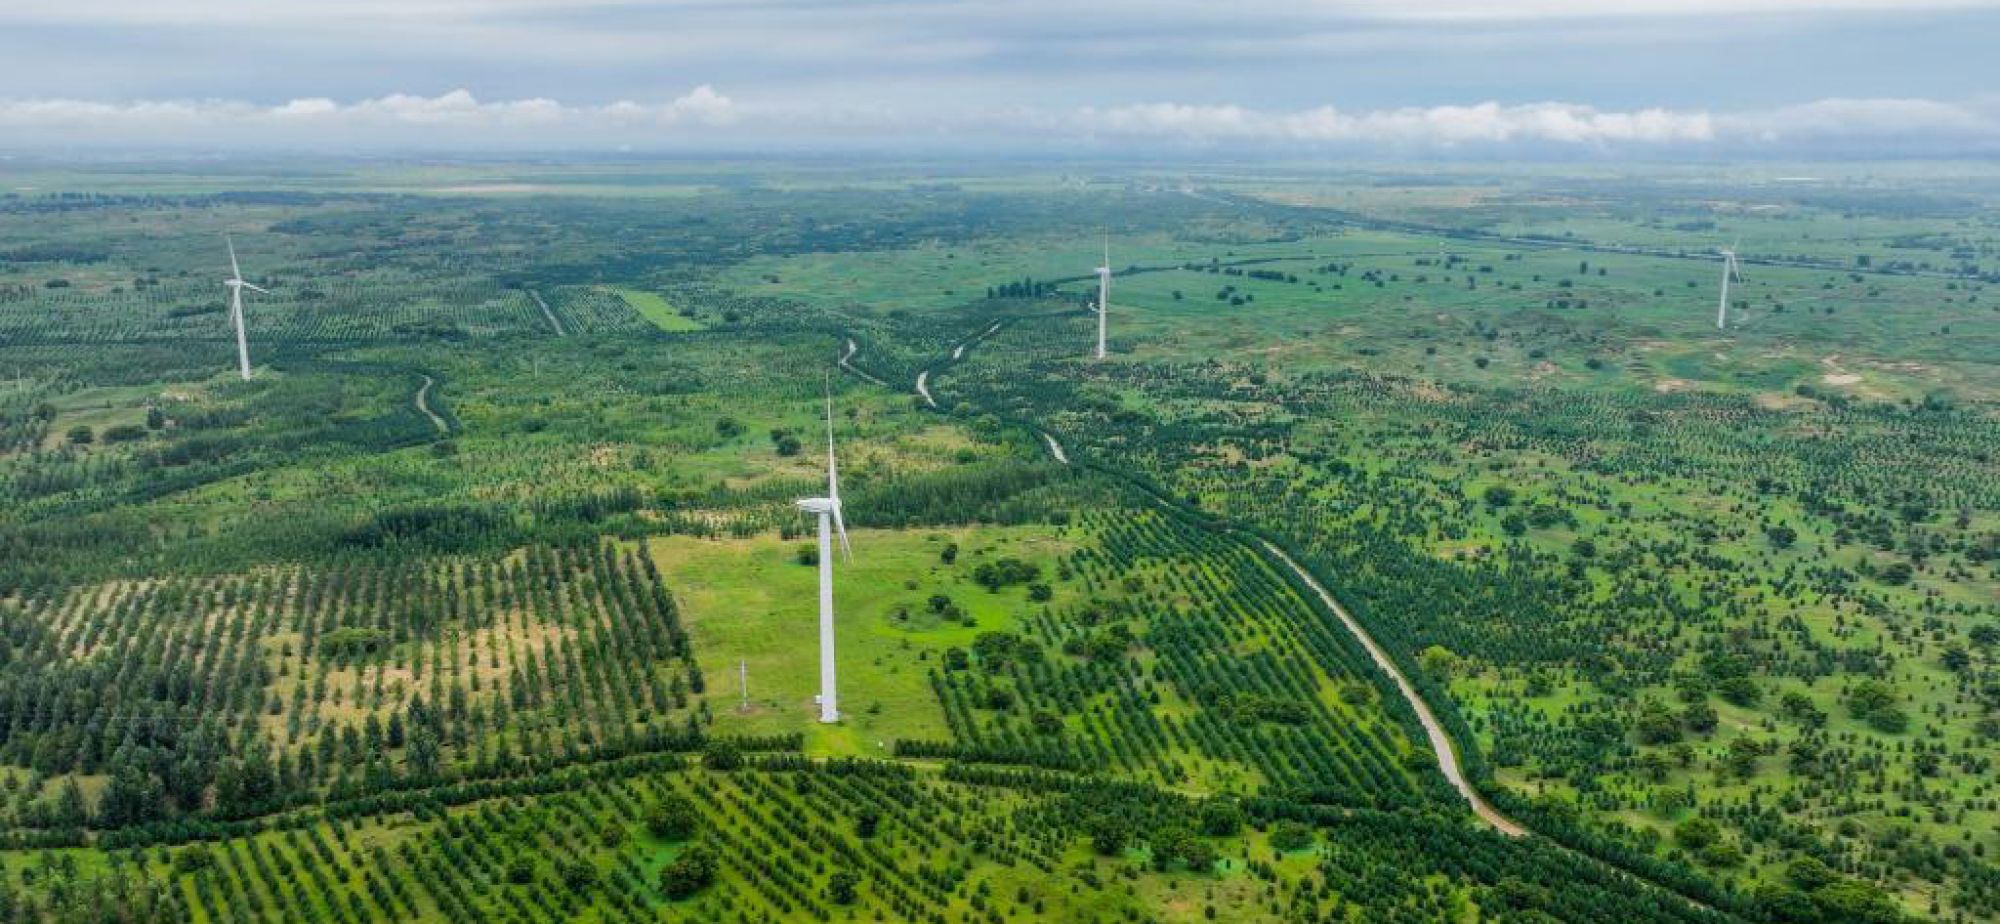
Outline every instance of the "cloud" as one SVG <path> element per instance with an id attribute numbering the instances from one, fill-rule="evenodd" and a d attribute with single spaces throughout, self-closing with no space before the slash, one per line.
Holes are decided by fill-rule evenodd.
<path id="1" fill-rule="evenodd" d="M 663 105 L 621 101 L 599 106 L 570 106 L 543 97 L 484 103 L 463 88 L 432 97 L 401 93 L 344 104 L 324 97 L 301 98 L 272 106 L 222 100 L 104 102 L 68 99 L 0 101 L 0 132 L 20 143 L 206 143 L 221 147 L 239 144 L 285 147 L 344 142 L 360 147 L 381 143 L 410 145 L 442 141 L 487 146 L 528 140 L 545 131 L 574 130 L 583 144 L 609 131 L 637 132 L 731 124 L 737 115 L 734 101 L 704 84 Z"/>
<path id="2" fill-rule="evenodd" d="M 1943 150 L 2000 150 L 2000 103 L 1991 98 L 1959 103 L 1913 98 L 1836 98 L 1777 108 L 1723 113 L 1656 107 L 1616 110 L 1563 102 L 1462 104 L 1349 111 L 1329 105 L 1290 110 L 1168 102 L 1059 109 L 949 106 L 912 111 L 882 104 L 825 105 L 780 97 L 739 102 L 704 83 L 669 101 L 574 105 L 542 97 L 484 102 L 462 88 L 434 96 L 400 93 L 349 102 L 311 96 L 269 106 L 231 100 L 101 101 L 59 99 L 0 101 L 0 134 L 18 146 L 72 145 L 297 149 L 485 149 L 722 148 L 758 143 L 889 147 L 909 142 L 944 148 L 1031 150 L 1188 148 L 1270 149 L 1328 153 L 1437 151 L 1495 154 L 1569 150 L 1811 154 L 1817 151 L 1925 154 Z"/>
<path id="3" fill-rule="evenodd" d="M 2000 109 L 1991 100 L 1957 104 L 1925 99 L 1895 98 L 1860 99 L 1836 98 L 1760 112 L 1732 115 L 1723 120 L 1728 131 L 1763 144 L 1800 143 L 1826 143 L 1906 138 L 1923 141 L 1992 142 L 2000 138 Z"/>
<path id="4" fill-rule="evenodd" d="M 1165 103 L 1081 110 L 1069 122 L 1078 129 L 1125 136 L 1190 140 L 1244 140 L 1272 142 L 1449 146 L 1519 142 L 1574 144 L 1706 142 L 1715 138 L 1713 119 L 1706 113 L 1646 109 L 1633 112 L 1606 112 L 1582 105 L 1551 103 L 1505 106 L 1493 101 L 1478 104 L 1404 108 L 1350 113 L 1328 106 L 1293 112 L 1262 112 L 1235 106 L 1190 106 Z"/>

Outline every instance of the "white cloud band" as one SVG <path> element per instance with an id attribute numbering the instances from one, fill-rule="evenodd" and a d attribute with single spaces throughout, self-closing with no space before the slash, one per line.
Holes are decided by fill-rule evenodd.
<path id="1" fill-rule="evenodd" d="M 1082 143 L 1106 146 L 1195 146 L 1227 143 L 1328 150 L 1379 148 L 1500 151 L 1522 147 L 1680 148 L 1746 150 L 1807 146 L 1882 146 L 1887 153 L 2000 148 L 2000 107 L 1992 99 L 1958 103 L 1921 99 L 1830 99 L 1770 110 L 1727 113 L 1656 108 L 1616 111 L 1560 102 L 1507 105 L 1496 102 L 1347 112 L 1330 106 L 1280 112 L 1235 106 L 1156 103 L 1060 110 L 906 112 L 882 107 L 831 108 L 734 101 L 704 84 L 669 102 L 572 105 L 542 98 L 484 102 L 462 89 L 431 97 L 403 93 L 346 103 L 312 97 L 270 106 L 223 100 L 110 102 L 67 100 L 0 101 L 0 136 L 15 146 L 74 144 L 290 148 L 449 147 L 511 148 L 695 147 L 771 139 L 798 145 L 927 139 L 933 144 L 990 146 L 997 135 L 1008 144 Z"/>

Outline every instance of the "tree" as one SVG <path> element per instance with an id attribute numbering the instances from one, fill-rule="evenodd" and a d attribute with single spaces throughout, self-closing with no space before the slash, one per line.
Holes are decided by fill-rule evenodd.
<path id="1" fill-rule="evenodd" d="M 1122 852 L 1130 836 L 1130 831 L 1126 822 L 1115 816 L 1105 815 L 1094 819 L 1088 828 L 1093 850 L 1101 856 L 1117 856 Z"/>
<path id="2" fill-rule="evenodd" d="M 66 435 L 67 441 L 74 445 L 83 445 L 90 444 L 94 439 L 94 432 L 92 428 L 86 425 L 78 425 L 70 429 Z"/>
<path id="3" fill-rule="evenodd" d="M 1728 748 L 1727 763 L 1732 773 L 1738 777 L 1747 780 L 1756 774 L 1757 762 L 1763 753 L 1762 746 L 1748 736 L 1732 739 Z"/>
<path id="4" fill-rule="evenodd" d="M 737 769 L 742 763 L 741 752 L 732 741 L 717 739 L 709 742 L 703 750 L 703 765 L 713 770 L 726 771 Z"/>
<path id="5" fill-rule="evenodd" d="M 1440 681 L 1449 678 L 1457 661 L 1456 655 L 1448 649 L 1440 645 L 1432 645 L 1419 652 L 1419 663 L 1425 673 Z"/>
<path id="6" fill-rule="evenodd" d="M 1724 679 L 1717 684 L 1717 692 L 1726 701 L 1738 706 L 1748 707 L 1753 706 L 1761 700 L 1762 689 L 1749 676 L 1733 676 Z"/>
<path id="7" fill-rule="evenodd" d="M 1285 852 L 1302 850 L 1312 846 L 1315 837 L 1313 829 L 1304 823 L 1288 820 L 1279 822 L 1273 827 L 1270 837 L 1270 841 L 1274 849 Z"/>
<path id="8" fill-rule="evenodd" d="M 572 860 L 565 860 L 559 864 L 559 875 L 565 887 L 576 893 L 583 893 L 597 882 L 598 872 L 596 868 L 587 862 Z"/>
<path id="9" fill-rule="evenodd" d="M 97 823 L 102 827 L 113 828 L 141 824 L 158 818 L 161 814 L 162 788 L 158 781 L 133 764 L 127 764 L 117 769 L 100 800 Z"/>
<path id="10" fill-rule="evenodd" d="M 646 826 L 654 836 L 670 841 L 683 841 L 693 836 L 700 824 L 700 816 L 694 803 L 685 796 L 676 793 L 669 795 L 653 806 L 646 814 Z"/>
<path id="11" fill-rule="evenodd" d="M 1642 707 L 1635 729 L 1640 743 L 1647 745 L 1665 745 L 1680 741 L 1682 734 L 1681 721 L 1665 704 L 1649 702 Z"/>
<path id="12" fill-rule="evenodd" d="M 660 871 L 659 880 L 661 891 L 671 899 L 678 900 L 689 898 L 706 887 L 713 881 L 718 865 L 713 850 L 702 844 L 693 844 L 684 849 Z"/>
<path id="13" fill-rule="evenodd" d="M 1200 811 L 1200 827 L 1203 834 L 1213 837 L 1225 837 L 1234 836 L 1243 824 L 1243 812 L 1233 800 L 1225 799 L 1210 799 L 1202 804 Z"/>
<path id="14" fill-rule="evenodd" d="M 858 897 L 859 876 L 850 870 L 841 869 L 835 871 L 829 879 L 828 890 L 830 899 L 837 905 L 853 905 Z"/>
<path id="15" fill-rule="evenodd" d="M 1683 821 L 1674 828 L 1674 840 L 1683 847 L 1692 850 L 1700 850 L 1718 841 L 1721 835 L 1720 829 L 1713 820 L 1697 816 Z"/>

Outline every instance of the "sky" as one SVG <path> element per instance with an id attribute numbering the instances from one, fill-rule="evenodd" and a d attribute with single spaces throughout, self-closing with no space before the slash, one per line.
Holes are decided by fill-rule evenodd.
<path id="1" fill-rule="evenodd" d="M 1025 0 L 0 0 L 0 149 L 751 151 L 857 150 L 1075 155 L 1129 153 L 1642 157 L 1990 156 L 2000 151 L 2000 0 Z"/>

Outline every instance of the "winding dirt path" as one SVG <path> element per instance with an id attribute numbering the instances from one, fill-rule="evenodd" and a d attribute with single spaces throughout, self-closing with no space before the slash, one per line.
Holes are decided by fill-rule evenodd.
<path id="1" fill-rule="evenodd" d="M 927 385 L 931 370 L 925 369 L 920 372 L 915 383 L 915 391 L 926 403 L 930 407 L 934 408 L 939 407 L 929 391 Z"/>
<path id="2" fill-rule="evenodd" d="M 1068 465 L 1069 460 L 1063 447 L 1050 432 L 1043 431 L 1041 434 L 1053 458 L 1061 464 Z"/>
<path id="3" fill-rule="evenodd" d="M 845 340 L 845 351 L 837 360 L 837 365 L 844 370 L 860 377 L 874 384 L 887 387 L 888 383 L 865 371 L 853 366 L 850 362 L 851 358 L 858 352 L 858 345 L 855 340 L 850 337 Z"/>
<path id="4" fill-rule="evenodd" d="M 415 408 L 429 418 L 440 434 L 449 434 L 450 430 L 449 424 L 441 417 L 430 409 L 428 402 L 428 394 L 434 384 L 434 379 L 426 373 L 423 377 L 423 383 L 415 394 L 414 399 Z"/>
<path id="5" fill-rule="evenodd" d="M 1505 816 L 1484 799 L 1464 777 L 1451 740 L 1429 707 L 1401 671 L 1365 630 L 1312 574 L 1274 544 L 1259 538 L 1260 543 L 1267 552 L 1292 570 L 1338 617 L 1350 633 L 1361 643 L 1378 666 L 1390 676 L 1415 713 L 1437 758 L 1440 771 L 1451 785 L 1467 800 L 1476 815 L 1500 832 L 1509 836 L 1520 837 L 1530 833 L 1526 828 Z"/>

